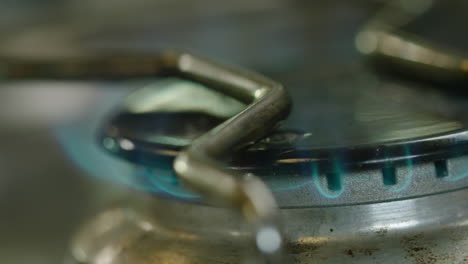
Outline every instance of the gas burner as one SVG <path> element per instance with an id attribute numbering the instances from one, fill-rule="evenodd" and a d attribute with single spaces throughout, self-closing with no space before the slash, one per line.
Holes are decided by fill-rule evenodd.
<path id="1" fill-rule="evenodd" d="M 424 90 L 408 92 L 407 87 L 396 87 L 382 82 L 371 82 L 361 86 L 354 94 L 343 94 L 348 87 L 317 91 L 306 105 L 293 105 L 302 116 L 291 120 L 259 141 L 250 143 L 231 157 L 228 166 L 241 172 L 252 172 L 261 177 L 274 192 L 280 206 L 284 208 L 357 204 L 388 201 L 423 196 L 461 189 L 468 186 L 466 146 L 467 140 L 466 123 L 463 119 L 452 117 L 447 113 L 436 112 L 432 106 L 443 106 L 449 104 L 445 98 L 431 98 L 431 109 L 408 103 L 423 97 Z M 115 154 L 147 168 L 147 172 L 141 174 L 141 182 L 150 181 L 163 187 L 160 193 L 193 202 L 199 200 L 180 184 L 172 169 L 173 158 L 193 140 L 223 122 L 223 117 L 215 110 L 237 111 L 243 107 L 239 101 L 229 101 L 218 93 L 212 93 L 210 98 L 198 103 L 185 101 L 205 95 L 208 89 L 199 85 L 178 79 L 162 80 L 132 94 L 124 104 L 123 109 L 104 126 L 99 141 L 103 148 Z M 198 109 L 190 112 L 183 109 L 164 109 L 178 105 Z M 294 99 L 295 93 L 301 96 L 311 91 L 291 90 Z M 139 102 L 140 106 L 151 105 L 151 109 L 139 110 L 135 102 Z M 182 88 L 189 98 L 177 93 Z M 400 97 L 392 99 L 397 91 Z M 308 126 L 310 130 L 297 130 Z M 346 99 L 346 104 L 337 104 Z M 314 124 L 326 123 L 323 127 Z"/>

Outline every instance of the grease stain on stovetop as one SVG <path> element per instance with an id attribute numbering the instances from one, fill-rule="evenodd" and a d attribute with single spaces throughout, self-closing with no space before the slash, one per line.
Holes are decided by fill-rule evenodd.
<path id="1" fill-rule="evenodd" d="M 438 254 L 433 251 L 433 247 L 434 249 L 438 245 L 424 237 L 424 234 L 420 233 L 415 235 L 404 237 L 401 241 L 402 246 L 406 253 L 405 259 L 411 259 L 414 264 L 426 264 L 449 263 L 456 263 L 456 259 L 454 257 L 447 254 Z M 465 259 L 462 263 L 467 263 Z"/>
<path id="2" fill-rule="evenodd" d="M 352 248 L 344 251 L 344 255 L 345 254 L 351 257 L 355 257 L 357 255 L 372 256 L 375 252 L 381 250 L 377 248 Z"/>

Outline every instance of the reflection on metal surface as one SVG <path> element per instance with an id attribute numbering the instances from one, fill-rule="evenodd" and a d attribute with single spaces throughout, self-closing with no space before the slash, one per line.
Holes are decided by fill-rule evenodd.
<path id="1" fill-rule="evenodd" d="M 246 107 L 243 103 L 233 98 L 194 82 L 185 81 L 180 79 L 164 79 L 162 81 L 148 85 L 135 91 L 126 98 L 123 107 L 128 112 L 134 114 L 140 114 L 156 112 L 164 113 L 171 112 L 179 112 L 177 113 L 190 112 L 205 113 L 222 119 L 226 119 L 231 117 L 238 113 Z"/>
<path id="2" fill-rule="evenodd" d="M 281 234 L 279 234 L 277 229 L 275 228 L 267 227 L 263 227 L 257 232 L 256 237 L 256 243 L 260 250 L 269 253 L 273 253 L 279 250 L 279 249 L 282 245 L 284 242 L 281 237 Z"/>

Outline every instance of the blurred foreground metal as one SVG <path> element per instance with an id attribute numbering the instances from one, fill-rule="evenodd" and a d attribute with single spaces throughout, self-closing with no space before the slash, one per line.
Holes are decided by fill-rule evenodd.
<path id="1" fill-rule="evenodd" d="M 247 108 L 204 135 L 193 141 L 186 151 L 180 153 L 174 162 L 174 170 L 189 187 L 200 193 L 214 203 L 233 206 L 239 210 L 252 224 L 256 239 L 255 246 L 261 254 L 252 262 L 284 263 L 282 252 L 282 237 L 277 216 L 277 206 L 273 196 L 266 185 L 252 174 L 238 175 L 217 162 L 218 159 L 248 143 L 259 139 L 264 136 L 288 115 L 290 102 L 289 96 L 281 85 L 262 76 L 250 72 L 230 68 L 187 53 L 168 52 L 155 57 L 118 57 L 63 59 L 48 61 L 20 61 L 4 59 L 1 66 L 5 71 L 5 77 L 14 79 L 35 78 L 86 78 L 90 77 L 101 78 L 132 78 L 145 76 L 178 75 L 197 81 L 221 91 L 250 105 Z"/>

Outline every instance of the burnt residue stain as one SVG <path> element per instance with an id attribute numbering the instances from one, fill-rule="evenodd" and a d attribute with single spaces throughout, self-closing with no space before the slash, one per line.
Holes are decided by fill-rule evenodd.
<path id="1" fill-rule="evenodd" d="M 384 227 L 382 228 L 381 228 L 375 231 L 376 235 L 381 237 L 385 237 L 386 236 L 388 232 L 388 228 Z"/>
<path id="2" fill-rule="evenodd" d="M 368 256 L 372 256 L 375 252 L 379 250 L 378 248 L 362 248 L 364 249 L 359 249 L 358 252 L 364 255 Z"/>
<path id="3" fill-rule="evenodd" d="M 423 243 L 422 239 L 424 235 L 420 234 L 416 234 L 416 235 L 402 238 L 402 245 L 407 254 L 406 258 L 412 259 L 414 264 L 433 264 L 437 263 L 437 259 L 434 255 L 431 249 L 427 243 Z"/>
<path id="4" fill-rule="evenodd" d="M 293 254 L 298 254 L 309 253 L 318 249 L 320 246 L 319 244 L 301 243 L 290 243 L 288 246 L 288 251 Z"/>
<path id="5" fill-rule="evenodd" d="M 403 247 L 407 254 L 405 258 L 411 260 L 415 264 L 426 264 L 449 263 L 455 263 L 454 256 L 446 254 L 435 254 L 432 249 L 438 245 L 431 241 L 424 238 L 423 234 L 416 234 L 416 235 L 403 238 L 401 242 Z"/>
<path id="6" fill-rule="evenodd" d="M 357 255 L 368 256 L 372 256 L 375 252 L 381 250 L 377 248 L 352 248 L 344 251 L 344 255 L 345 254 L 351 257 L 355 257 Z"/>
<path id="7" fill-rule="evenodd" d="M 348 249 L 346 252 L 346 254 L 352 257 L 354 257 L 355 256 L 353 250 L 352 249 Z"/>

